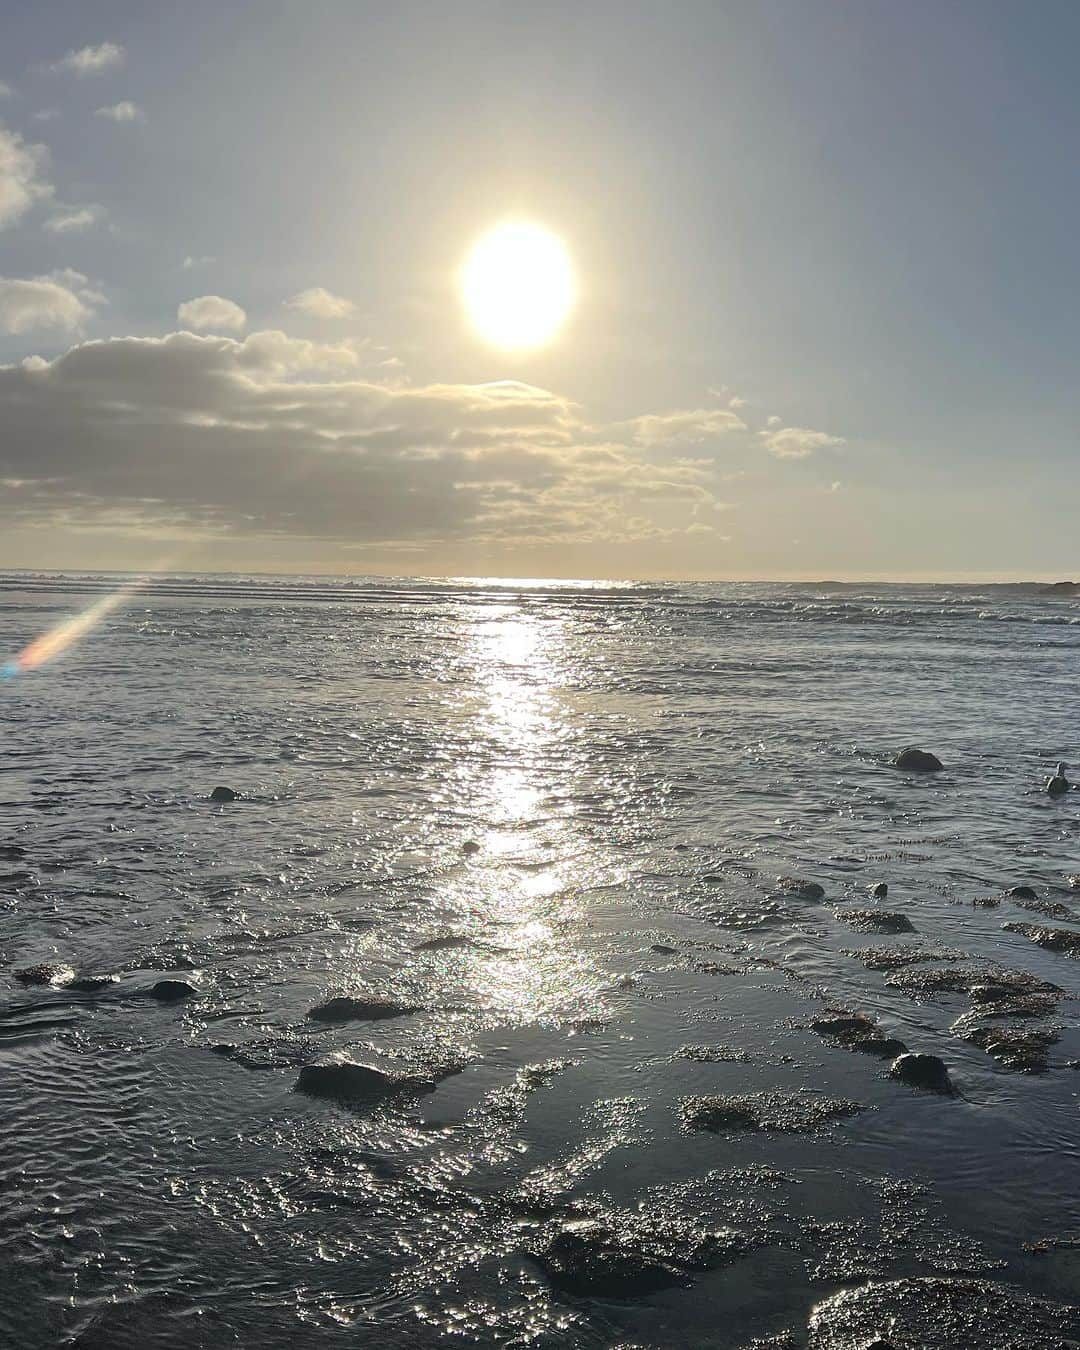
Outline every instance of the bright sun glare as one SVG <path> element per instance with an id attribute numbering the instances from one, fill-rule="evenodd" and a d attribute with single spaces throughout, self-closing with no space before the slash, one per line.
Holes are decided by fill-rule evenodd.
<path id="1" fill-rule="evenodd" d="M 569 257 L 561 241 L 541 227 L 526 223 L 505 223 L 491 230 L 476 243 L 464 267 L 461 280 L 463 299 L 471 322 L 484 339 L 502 348 L 525 348 L 539 346 L 551 338 L 563 322 L 573 302 L 573 277 Z"/>

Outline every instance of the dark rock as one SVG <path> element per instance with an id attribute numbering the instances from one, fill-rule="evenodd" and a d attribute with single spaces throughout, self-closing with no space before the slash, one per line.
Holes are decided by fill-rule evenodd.
<path id="1" fill-rule="evenodd" d="M 477 841 L 471 840 L 465 840 L 461 846 L 461 851 L 467 855 L 473 855 L 480 851 L 481 846 Z"/>
<path id="2" fill-rule="evenodd" d="M 650 949 L 652 952 L 658 954 L 673 955 L 677 954 L 677 948 L 664 944 L 657 943 L 652 945 Z"/>
<path id="3" fill-rule="evenodd" d="M 747 1052 L 739 1048 L 720 1045 L 706 1045 L 684 1044 L 674 1054 L 674 1058 L 701 1063 L 749 1063 L 754 1058 Z"/>
<path id="4" fill-rule="evenodd" d="M 801 899 L 816 901 L 824 897 L 825 891 L 822 885 L 803 879 L 784 876 L 777 879 L 777 887 L 785 893 Z"/>
<path id="5" fill-rule="evenodd" d="M 1040 589 L 1038 594 L 1044 596 L 1072 596 L 1080 587 L 1080 583 L 1070 580 L 1065 580 L 1048 584 Z"/>
<path id="6" fill-rule="evenodd" d="M 901 751 L 896 757 L 895 766 L 901 769 L 923 772 L 929 772 L 941 770 L 944 766 L 934 753 L 915 748 L 909 747 Z"/>
<path id="7" fill-rule="evenodd" d="M 1023 999 L 1008 1005 L 992 1005 L 971 1010 L 952 1023 L 951 1031 L 957 1037 L 982 1049 L 1005 1068 L 1020 1072 L 1038 1073 L 1047 1070 L 1049 1050 L 1060 1039 L 1060 1029 L 1053 1026 L 1044 1027 L 1016 1026 L 995 1019 L 1012 1015 L 1023 1018 L 1045 1016 L 1045 1011 L 1026 1006 L 1029 1000 Z"/>
<path id="8" fill-rule="evenodd" d="M 75 971 L 71 966 L 61 963 L 42 963 L 31 967 L 20 969 L 14 972 L 15 978 L 25 985 L 43 986 L 48 985 L 59 987 L 68 985 L 75 979 Z"/>
<path id="9" fill-rule="evenodd" d="M 241 794 L 228 787 L 219 785 L 214 788 L 210 795 L 210 801 L 215 802 L 230 802 L 238 799 Z"/>
<path id="10" fill-rule="evenodd" d="M 715 1268 L 743 1254 L 748 1245 L 733 1231 L 708 1232 L 689 1222 L 666 1221 L 636 1212 L 572 1213 L 545 1228 L 528 1246 L 529 1254 L 555 1288 L 572 1295 L 623 1300 L 643 1297 L 659 1289 L 689 1285 L 694 1273 Z"/>
<path id="11" fill-rule="evenodd" d="M 810 1024 L 811 1028 L 820 1035 L 835 1037 L 847 1044 L 862 1037 L 876 1032 L 877 1025 L 874 1019 L 863 1013 L 842 1011 L 832 1013 L 813 1019 Z"/>
<path id="12" fill-rule="evenodd" d="M 382 997 L 361 998 L 346 996 L 338 996 L 309 1010 L 308 1017 L 321 1022 L 367 1021 L 380 1020 L 408 1015 L 420 1010 L 413 1007 L 397 1003 Z"/>
<path id="13" fill-rule="evenodd" d="M 915 931 L 914 926 L 906 916 L 897 912 L 872 909 L 837 909 L 833 916 L 859 932 L 868 933 L 910 933 Z"/>
<path id="14" fill-rule="evenodd" d="M 974 986 L 993 986 L 1016 993 L 1027 992 L 1060 993 L 1059 988 L 1026 972 L 987 965 L 978 966 L 908 966 L 894 971 L 886 977 L 886 985 L 899 988 L 910 996 L 916 998 L 943 993 L 967 993 Z"/>
<path id="15" fill-rule="evenodd" d="M 1021 934 L 1044 949 L 1065 954 L 1074 957 L 1080 957 L 1080 933 L 1067 930 L 1014 922 L 1002 924 L 1003 930 Z"/>
<path id="16" fill-rule="evenodd" d="M 850 1048 L 857 1052 L 870 1054 L 878 1058 L 891 1060 L 906 1053 L 908 1048 L 901 1039 L 876 1034 L 862 1038 L 852 1044 Z"/>
<path id="17" fill-rule="evenodd" d="M 858 1288 L 842 1290 L 817 1305 L 810 1314 L 808 1350 L 860 1350 L 881 1340 L 902 1350 L 1042 1350 L 1066 1350 L 1080 1335 L 1080 1312 L 1075 1307 L 1048 1302 L 1002 1284 L 981 1280 L 930 1277 L 889 1282 L 874 1281 Z"/>
<path id="18" fill-rule="evenodd" d="M 351 1105 L 374 1105 L 395 1097 L 426 1094 L 435 1090 L 440 1077 L 394 1073 L 356 1062 L 342 1054 L 301 1067 L 295 1089 L 307 1095 L 334 1100 Z"/>
<path id="19" fill-rule="evenodd" d="M 980 908 L 996 908 L 1000 906 L 1001 900 L 999 896 L 977 896 L 972 899 L 972 906 Z"/>
<path id="20" fill-rule="evenodd" d="M 1080 888 L 1080 875 L 1067 875 L 1065 878 L 1066 884 L 1073 888 Z"/>
<path id="21" fill-rule="evenodd" d="M 899 1039 L 883 1035 L 874 1019 L 863 1013 L 836 1012 L 814 1019 L 810 1024 L 812 1029 L 820 1035 L 834 1038 L 850 1050 L 890 1059 L 904 1053 L 908 1047 Z"/>
<path id="22" fill-rule="evenodd" d="M 969 954 L 956 949 L 917 946 L 912 944 L 898 944 L 884 947 L 867 947 L 855 949 L 843 949 L 843 954 L 858 960 L 868 969 L 878 971 L 893 971 L 908 966 L 941 961 L 956 961 L 969 959 Z"/>
<path id="23" fill-rule="evenodd" d="M 886 899 L 888 892 L 888 885 L 884 882 L 878 882 L 868 888 L 871 895 L 877 899 Z"/>
<path id="24" fill-rule="evenodd" d="M 1016 898 L 1013 902 L 1017 907 L 1058 921 L 1064 921 L 1074 923 L 1080 923 L 1080 915 L 1070 907 L 1058 901 L 1052 901 L 1047 898 L 1038 898 L 1031 900 Z"/>
<path id="25" fill-rule="evenodd" d="M 1009 888 L 1006 892 L 1006 895 L 1016 899 L 1035 900 L 1038 896 L 1032 887 L 1025 885 L 1020 885 Z"/>
<path id="26" fill-rule="evenodd" d="M 743 1131 L 758 1131 L 807 1134 L 815 1132 L 834 1120 L 849 1118 L 865 1110 L 863 1106 L 853 1102 L 809 1094 L 787 1094 L 766 1092 L 752 1095 L 721 1095 L 683 1098 L 679 1104 L 679 1112 L 683 1127 L 689 1130 L 714 1132 Z"/>
<path id="27" fill-rule="evenodd" d="M 945 1062 L 935 1055 L 908 1052 L 897 1057 L 889 1067 L 889 1076 L 912 1086 L 944 1093 L 952 1093 L 954 1089 Z"/>
<path id="28" fill-rule="evenodd" d="M 187 999 L 195 995 L 197 991 L 192 985 L 182 980 L 164 979 L 156 982 L 147 992 L 149 996 L 163 1002 L 173 1002 Z"/>

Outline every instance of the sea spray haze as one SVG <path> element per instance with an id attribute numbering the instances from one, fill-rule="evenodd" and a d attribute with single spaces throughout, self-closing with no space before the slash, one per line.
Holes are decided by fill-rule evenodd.
<path id="1" fill-rule="evenodd" d="M 1074 935 L 1080 932 L 1080 799 L 1041 791 L 1058 759 L 1077 764 L 1080 603 L 1022 588 L 591 585 L 179 577 L 151 580 L 53 662 L 4 681 L 0 887 L 0 1168 L 4 1194 L 0 1340 L 22 1347 L 82 1346 L 746 1346 L 790 1330 L 792 1345 L 839 1346 L 896 1325 L 912 1345 L 1045 1343 L 1074 1332 L 1060 1308 L 1076 1291 L 1077 1151 Z M 7 574 L 0 598 L 0 659 L 116 589 L 121 579 Z M 942 1059 L 952 1091 L 927 1091 L 887 1072 L 901 1049 Z M 891 762 L 909 744 L 939 755 L 940 773 L 903 773 Z"/>

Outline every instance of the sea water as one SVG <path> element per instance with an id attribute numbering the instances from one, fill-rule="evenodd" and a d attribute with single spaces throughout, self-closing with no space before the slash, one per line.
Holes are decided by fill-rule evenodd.
<path id="1" fill-rule="evenodd" d="M 698 585 L 185 576 L 152 579 L 55 660 L 0 681 L 0 1238 L 0 1341 L 15 1346 L 612 1346 L 804 1345 L 811 1309 L 839 1291 L 908 1277 L 982 1279 L 1064 1304 L 1079 1287 L 1077 960 L 1032 936 L 1080 930 L 1080 793 L 1053 800 L 1041 788 L 1057 760 L 1080 764 L 1080 601 L 1023 587 Z M 1043 1063 L 1026 1072 L 959 1034 L 972 997 L 903 976 L 946 969 L 1023 972 L 1055 989 L 1046 1009 L 1001 1024 L 1045 1031 Z M 0 578 L 0 661 L 124 584 L 119 577 L 10 573 Z M 889 1060 L 854 1051 L 810 1025 L 838 1009 L 872 1017 L 883 1035 L 945 1060 L 955 1092 L 924 1092 L 888 1077 Z M 403 1089 L 374 1101 L 341 1101 L 296 1090 L 302 1067 L 338 1056 L 390 1073 Z M 716 1095 L 757 1103 L 759 1128 L 692 1129 L 686 1101 Z M 400 1016 L 324 1023 L 308 1013 L 334 995 L 393 1001 Z M 938 754 L 940 773 L 906 774 L 891 763 L 906 744 Z M 867 930 L 864 910 L 903 915 L 912 932 Z M 148 992 L 162 978 L 187 982 L 191 997 L 162 1002 Z M 807 1103 L 843 1103 L 844 1113 L 806 1125 Z M 94 989 L 73 987 L 70 974 L 119 977 Z M 785 876 L 817 884 L 822 898 L 778 882 Z M 241 795 L 222 805 L 208 799 L 219 783 Z"/>

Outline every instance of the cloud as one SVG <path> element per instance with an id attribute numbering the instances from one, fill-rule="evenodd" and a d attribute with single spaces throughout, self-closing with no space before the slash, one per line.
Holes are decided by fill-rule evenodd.
<path id="1" fill-rule="evenodd" d="M 708 511 L 717 507 L 712 464 L 680 457 L 656 440 L 645 446 L 618 428 L 591 428 L 573 403 L 557 394 L 524 383 L 400 385 L 360 377 L 358 353 L 348 344 L 318 344 L 271 330 L 240 339 L 180 332 L 161 338 L 120 338 L 83 342 L 51 361 L 36 360 L 0 368 L 0 476 L 22 485 L 0 495 L 0 525 L 113 527 L 196 538 L 221 535 L 331 540 L 347 547 L 369 544 L 405 548 L 451 539 L 482 543 L 625 541 L 680 537 Z"/>
<path id="2" fill-rule="evenodd" d="M 189 255 L 184 258 L 181 267 L 185 270 L 189 270 L 213 263 L 217 259 L 210 255 L 197 256 Z"/>
<path id="3" fill-rule="evenodd" d="M 845 444 L 844 439 L 823 432 L 797 427 L 781 427 L 774 430 L 764 431 L 760 433 L 768 450 L 779 458 L 805 458 L 820 449 L 836 448 Z M 771 417 L 768 422 L 771 428 L 775 423 Z"/>
<path id="4" fill-rule="evenodd" d="M 285 302 L 286 307 L 313 317 L 332 319 L 348 318 L 355 314 L 355 306 L 351 301 L 335 295 L 322 287 L 316 286 L 302 291 Z"/>
<path id="5" fill-rule="evenodd" d="M 104 210 L 100 206 L 91 205 L 77 208 L 60 208 L 44 222 L 44 229 L 50 233 L 63 234 L 79 232 L 92 226 L 104 216 Z"/>
<path id="6" fill-rule="evenodd" d="M 747 431 L 746 424 L 733 412 L 723 409 L 697 409 L 657 415 L 643 415 L 629 423 L 636 440 L 645 445 L 668 444 L 677 441 L 700 443 L 738 431 Z"/>
<path id="7" fill-rule="evenodd" d="M 45 330 L 78 331 L 91 315 L 93 306 L 103 301 L 104 297 L 88 287 L 87 277 L 68 268 L 48 275 L 25 279 L 0 278 L 0 334 L 16 335 Z"/>
<path id="8" fill-rule="evenodd" d="M 246 323 L 247 317 L 245 311 L 233 301 L 216 295 L 206 295 L 181 304 L 177 310 L 178 321 L 197 331 L 212 329 L 241 329 Z"/>
<path id="9" fill-rule="evenodd" d="M 113 105 L 103 106 L 95 110 L 95 116 L 119 123 L 128 123 L 145 120 L 145 115 L 142 109 L 131 101 L 123 100 Z"/>
<path id="10" fill-rule="evenodd" d="M 15 224 L 37 201 L 49 197 L 53 190 L 44 177 L 48 160 L 48 152 L 44 146 L 27 144 L 18 134 L 0 126 L 0 228 Z"/>
<path id="11" fill-rule="evenodd" d="M 45 122 L 55 120 L 61 116 L 59 108 L 46 108 L 35 112 L 32 116 L 34 121 Z"/>
<path id="12" fill-rule="evenodd" d="M 15 96 L 15 92 L 12 86 L 1 80 L 0 81 L 0 99 L 12 98 Z"/>
<path id="13" fill-rule="evenodd" d="M 54 72 L 63 72 L 72 73 L 80 77 L 97 74 L 119 66 L 124 62 L 126 55 L 125 49 L 121 45 L 110 42 L 104 42 L 98 45 L 89 45 L 77 50 L 72 50 L 48 67 Z"/>

